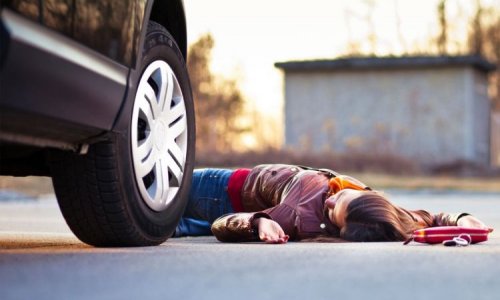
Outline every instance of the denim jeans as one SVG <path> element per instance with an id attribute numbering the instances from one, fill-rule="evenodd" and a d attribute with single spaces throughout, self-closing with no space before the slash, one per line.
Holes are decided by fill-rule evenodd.
<path id="1" fill-rule="evenodd" d="M 228 182 L 233 170 L 221 169 L 196 169 L 193 174 L 187 207 L 177 227 L 173 237 L 188 236 L 212 235 L 211 228 L 211 224 L 219 217 L 228 213 L 232 213 L 233 209 L 227 191 Z"/>

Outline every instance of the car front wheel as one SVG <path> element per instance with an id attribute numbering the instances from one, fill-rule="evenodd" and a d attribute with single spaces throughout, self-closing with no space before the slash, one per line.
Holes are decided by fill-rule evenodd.
<path id="1" fill-rule="evenodd" d="M 109 139 L 90 145 L 88 153 L 84 155 L 66 152 L 54 152 L 51 156 L 51 162 L 53 182 L 60 208 L 70 228 L 81 241 L 96 246 L 143 246 L 160 244 L 172 235 L 185 207 L 189 190 L 194 161 L 195 133 L 194 111 L 190 85 L 186 66 L 178 47 L 170 34 L 161 25 L 150 21 L 143 49 L 142 72 L 137 84 L 133 105 L 125 105 L 124 112 L 125 126 L 120 134 L 110 135 Z"/>

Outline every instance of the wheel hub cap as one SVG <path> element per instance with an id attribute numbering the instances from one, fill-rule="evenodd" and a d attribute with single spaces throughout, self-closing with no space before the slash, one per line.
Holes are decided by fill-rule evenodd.
<path id="1" fill-rule="evenodd" d="M 159 120 L 155 125 L 155 129 L 153 130 L 156 149 L 163 152 L 165 144 L 166 146 L 165 139 L 166 135 L 167 137 L 167 132 L 166 127 L 163 121 Z"/>
<path id="2" fill-rule="evenodd" d="M 188 136 L 187 119 L 184 98 L 178 81 L 173 71 L 165 61 L 159 60 L 151 63 L 142 74 L 135 98 L 131 126 L 131 138 L 132 156 L 136 181 L 139 191 L 144 202 L 152 209 L 156 211 L 162 211 L 166 209 L 175 197 L 180 187 L 184 173 Z"/>

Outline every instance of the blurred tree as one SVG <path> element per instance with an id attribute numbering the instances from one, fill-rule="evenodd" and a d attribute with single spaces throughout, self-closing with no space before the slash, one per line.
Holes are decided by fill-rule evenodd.
<path id="1" fill-rule="evenodd" d="M 439 35 L 437 39 L 437 46 L 439 54 L 443 55 L 447 54 L 447 30 L 448 28 L 446 16 L 446 0 L 440 0 L 437 8 L 439 23 L 440 28 L 439 29 Z"/>
<path id="2" fill-rule="evenodd" d="M 471 33 L 468 38 L 469 50 L 472 54 L 483 55 L 483 37 L 484 33 L 482 29 L 482 21 L 483 9 L 481 5 L 479 0 L 476 0 L 476 11 L 473 18 L 471 22 Z"/>
<path id="3" fill-rule="evenodd" d="M 245 100 L 234 79 L 230 80 L 217 76 L 210 71 L 211 54 L 214 46 L 214 40 L 211 34 L 205 34 L 190 46 L 188 58 L 188 69 L 190 74 L 193 96 L 195 101 L 197 134 L 197 151 L 206 152 L 223 152 L 235 150 L 239 144 L 240 134 L 248 129 L 241 126 L 238 120 L 242 113 Z"/>
<path id="4" fill-rule="evenodd" d="M 366 5 L 367 13 L 365 18 L 368 26 L 369 32 L 367 38 L 369 42 L 370 46 L 370 53 L 368 54 L 375 56 L 377 52 L 378 38 L 375 27 L 374 16 L 374 12 L 376 7 L 376 3 L 375 0 L 364 0 L 364 4 Z"/>
<path id="5" fill-rule="evenodd" d="M 483 56 L 489 61 L 497 65 L 497 69 L 490 75 L 490 83 L 493 109 L 500 112 L 500 10 L 496 7 L 483 7 L 479 0 L 476 0 L 476 11 L 470 23 L 468 36 L 467 51 L 469 53 Z"/>
<path id="6" fill-rule="evenodd" d="M 466 54 L 480 55 L 497 66 L 497 70 L 490 75 L 490 93 L 492 97 L 492 106 L 495 111 L 500 111 L 500 12 L 499 8 L 494 6 L 484 7 L 480 0 L 476 0 L 476 8 L 472 15 L 472 17 L 468 22 L 469 29 L 466 39 L 459 42 L 461 51 L 460 49 L 459 53 Z M 437 7 L 439 26 L 439 35 L 436 40 L 437 44 L 438 53 L 442 55 L 450 54 L 448 48 L 450 42 L 448 39 L 448 31 L 451 27 L 446 18 L 446 4 L 447 0 L 440 0 Z"/>

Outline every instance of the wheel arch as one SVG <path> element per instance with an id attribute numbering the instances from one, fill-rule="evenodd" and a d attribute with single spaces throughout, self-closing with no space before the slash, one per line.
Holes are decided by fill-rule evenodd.
<path id="1" fill-rule="evenodd" d="M 112 131 L 116 133 L 122 132 L 127 125 L 123 122 L 127 117 L 123 113 L 129 103 L 133 103 L 133 99 L 135 95 L 134 89 L 136 88 L 141 74 L 142 49 L 143 49 L 149 21 L 153 21 L 163 26 L 171 34 L 175 41 L 185 62 L 187 61 L 187 34 L 186 21 L 183 0 L 153 0 L 147 1 L 143 17 L 143 22 L 137 40 L 137 55 L 136 60 L 131 69 L 128 78 L 127 96 L 124 101 L 121 109 L 115 120 Z"/>
<path id="2" fill-rule="evenodd" d="M 174 38 L 178 45 L 185 60 L 187 59 L 187 40 L 186 21 L 184 7 L 182 0 L 165 1 L 157 0 L 153 3 L 149 19 L 158 23 L 165 27 L 168 31 Z"/>

